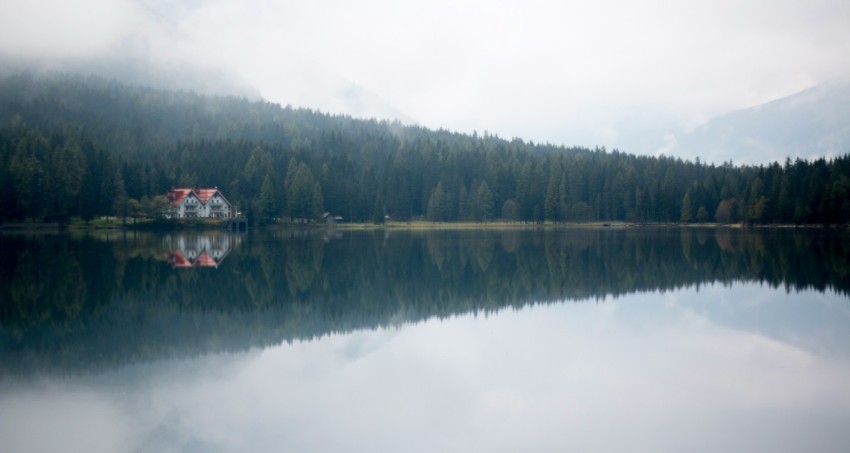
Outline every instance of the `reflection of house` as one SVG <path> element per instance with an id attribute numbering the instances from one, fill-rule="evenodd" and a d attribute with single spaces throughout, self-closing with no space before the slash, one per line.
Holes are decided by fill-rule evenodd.
<path id="1" fill-rule="evenodd" d="M 169 200 L 171 204 L 171 208 L 169 217 L 176 218 L 227 218 L 231 217 L 231 204 L 217 188 L 205 189 L 173 188 L 167 194 Z"/>
<path id="2" fill-rule="evenodd" d="M 171 239 L 167 245 L 171 250 L 170 265 L 175 268 L 198 267 L 218 267 L 234 246 L 238 245 L 241 239 L 230 235 L 191 235 L 185 236 L 181 235 Z"/>

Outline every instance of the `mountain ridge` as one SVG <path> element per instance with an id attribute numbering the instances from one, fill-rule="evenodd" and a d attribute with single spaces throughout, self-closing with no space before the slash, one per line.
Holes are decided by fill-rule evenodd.
<path id="1" fill-rule="evenodd" d="M 713 118 L 690 132 L 677 137 L 676 144 L 667 150 L 669 154 L 691 158 L 699 157 L 704 162 L 722 163 L 728 161 L 750 165 L 766 164 L 790 158 L 814 159 L 823 157 L 829 159 L 845 154 L 850 150 L 850 80 L 832 80 L 791 95 L 751 107 L 733 111 Z"/>

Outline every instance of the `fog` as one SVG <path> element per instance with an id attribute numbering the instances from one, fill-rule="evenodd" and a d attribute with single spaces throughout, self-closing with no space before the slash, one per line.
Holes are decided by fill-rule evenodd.
<path id="1" fill-rule="evenodd" d="M 486 131 L 505 137 L 569 145 L 617 147 L 629 152 L 656 154 L 668 149 L 671 138 L 691 130 L 716 115 L 774 100 L 828 80 L 850 76 L 850 4 L 845 1 L 667 1 L 633 2 L 489 1 L 345 2 L 336 0 L 312 2 L 278 1 L 273 2 L 140 0 L 27 1 L 7 0 L 0 4 L 0 56 L 4 61 L 50 69 L 87 71 L 140 83 L 262 98 L 275 102 L 364 117 L 390 118 L 465 132 Z"/>

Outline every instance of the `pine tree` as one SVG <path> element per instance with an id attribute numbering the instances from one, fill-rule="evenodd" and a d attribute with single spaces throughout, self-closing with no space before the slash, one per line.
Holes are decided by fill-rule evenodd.
<path id="1" fill-rule="evenodd" d="M 447 214 L 446 195 L 443 189 L 442 182 L 439 182 L 429 197 L 427 211 L 427 217 L 429 220 L 442 222 L 447 220 Z"/>
<path id="2" fill-rule="evenodd" d="M 683 198 L 682 203 L 680 214 L 680 222 L 686 223 L 690 223 L 693 217 L 691 201 L 691 191 L 689 188 L 685 193 Z"/>
<path id="3" fill-rule="evenodd" d="M 698 209 L 696 218 L 697 222 L 701 223 L 705 223 L 709 220 L 709 216 L 708 212 L 704 206 L 700 206 Z"/>
<path id="4" fill-rule="evenodd" d="M 129 207 L 128 205 L 129 199 L 125 188 L 124 179 L 121 170 L 116 168 L 115 172 L 114 183 L 114 195 L 112 209 L 114 215 L 122 218 L 122 223 L 126 224 L 126 218 Z"/>
<path id="5" fill-rule="evenodd" d="M 485 180 L 478 187 L 476 199 L 477 203 L 476 216 L 477 220 L 484 221 L 490 220 L 493 216 L 494 202 L 492 193 Z"/>
<path id="6" fill-rule="evenodd" d="M 558 210 L 560 198 L 559 196 L 560 176 L 553 166 L 549 179 L 544 202 L 544 216 L 546 221 L 556 221 L 558 218 Z"/>
<path id="7" fill-rule="evenodd" d="M 263 181 L 260 194 L 258 201 L 258 210 L 260 217 L 260 222 L 264 224 L 274 222 L 275 217 L 278 215 L 278 208 L 275 193 L 271 179 L 270 174 L 267 172 Z"/>

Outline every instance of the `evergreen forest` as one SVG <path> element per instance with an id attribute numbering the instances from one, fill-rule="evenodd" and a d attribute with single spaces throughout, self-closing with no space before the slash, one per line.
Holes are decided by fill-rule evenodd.
<path id="1" fill-rule="evenodd" d="M 104 216 L 159 216 L 167 202 L 164 195 L 171 187 L 217 187 L 254 224 L 297 220 L 312 221 L 327 212 L 353 222 L 423 219 L 442 221 L 588 222 L 592 221 L 777 224 L 847 224 L 850 220 L 850 155 L 811 161 L 797 159 L 760 166 L 692 162 L 670 157 L 637 156 L 614 150 L 567 147 L 475 133 L 471 135 L 383 121 L 363 120 L 240 98 L 207 96 L 185 91 L 156 90 L 95 77 L 20 73 L 0 76 L 0 222 L 51 221 L 78 217 L 86 221 Z"/>

